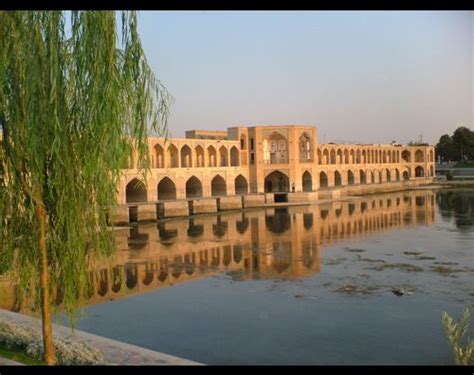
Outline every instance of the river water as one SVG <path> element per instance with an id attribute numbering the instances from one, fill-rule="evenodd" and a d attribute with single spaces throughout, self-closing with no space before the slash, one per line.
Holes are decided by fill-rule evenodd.
<path id="1" fill-rule="evenodd" d="M 116 231 L 118 253 L 112 266 L 104 266 L 96 280 L 96 288 L 77 327 L 82 330 L 207 364 L 454 364 L 443 333 L 441 317 L 443 310 L 458 318 L 464 307 L 474 308 L 474 190 L 456 191 L 418 190 L 351 198 L 346 201 L 328 204 L 283 208 L 261 209 L 140 225 Z"/>

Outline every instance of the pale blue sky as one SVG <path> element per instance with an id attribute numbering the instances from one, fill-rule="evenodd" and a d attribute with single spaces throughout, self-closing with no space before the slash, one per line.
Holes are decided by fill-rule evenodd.
<path id="1" fill-rule="evenodd" d="M 474 12 L 256 12 L 195 12 L 141 11 L 139 15 L 139 30 L 147 57 L 156 75 L 174 96 L 169 125 L 173 136 L 184 136 L 184 131 L 192 129 L 223 129 L 238 125 L 275 124 L 312 124 L 318 126 L 320 141 L 381 142 L 418 140 L 421 133 L 425 142 L 436 143 L 441 134 L 450 133 L 461 123 L 474 129 L 473 88 L 474 64 Z"/>

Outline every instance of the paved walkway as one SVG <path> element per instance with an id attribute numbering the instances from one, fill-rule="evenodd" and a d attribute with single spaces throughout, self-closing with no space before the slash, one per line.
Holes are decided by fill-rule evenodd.
<path id="1" fill-rule="evenodd" d="M 17 362 L 4 358 L 0 357 L 0 366 L 11 366 L 24 365 L 22 364 Z"/>
<path id="2" fill-rule="evenodd" d="M 202 364 L 170 355 L 137 346 L 95 335 L 78 330 L 75 330 L 73 334 L 71 329 L 57 324 L 53 324 L 53 333 L 55 337 L 72 340 L 85 343 L 101 351 L 106 362 L 113 365 L 202 365 Z M 20 325 L 41 331 L 41 321 L 35 318 L 20 314 L 0 309 L 0 320 L 5 320 L 11 323 Z M 2 361 L 9 361 L 0 358 L 0 365 Z"/>

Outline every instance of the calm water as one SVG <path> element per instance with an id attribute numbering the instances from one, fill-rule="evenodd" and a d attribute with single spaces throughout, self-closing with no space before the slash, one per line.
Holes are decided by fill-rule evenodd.
<path id="1" fill-rule="evenodd" d="M 444 310 L 458 317 L 464 306 L 474 307 L 474 191 L 435 191 L 426 190 L 378 195 L 331 204 L 275 209 L 266 209 L 150 224 L 117 231 L 118 255 L 112 267 L 104 267 L 97 279 L 96 291 L 78 328 L 90 332 L 207 364 L 453 364 L 442 330 L 441 315 Z M 397 288 L 403 289 L 404 295 L 398 296 L 392 292 Z"/>

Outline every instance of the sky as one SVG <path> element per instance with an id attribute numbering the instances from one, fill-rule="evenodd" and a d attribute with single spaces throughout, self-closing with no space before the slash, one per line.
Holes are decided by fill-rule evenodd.
<path id="1" fill-rule="evenodd" d="M 315 11 L 299 12 L 277 11 L 195 11 L 191 12 L 143 11 L 139 13 L 139 30 L 145 52 L 152 69 L 174 98 L 168 125 L 173 137 L 183 137 L 186 130 L 197 129 L 222 130 L 235 126 L 302 124 L 317 126 L 320 142 L 388 143 L 394 140 L 401 143 L 422 140 L 434 145 L 442 134 L 451 134 L 461 124 L 474 130 L 474 12 L 414 12 Z"/>

